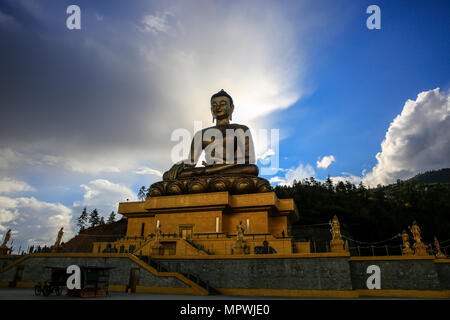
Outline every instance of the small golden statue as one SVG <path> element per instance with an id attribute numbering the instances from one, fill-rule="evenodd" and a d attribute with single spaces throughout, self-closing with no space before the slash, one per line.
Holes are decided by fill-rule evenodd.
<path id="1" fill-rule="evenodd" d="M 3 242 L 1 246 L 1 248 L 7 248 L 7 243 L 9 240 L 11 236 L 11 229 L 9 229 L 5 235 Z"/>
<path id="2" fill-rule="evenodd" d="M 244 234 L 245 229 L 242 223 L 242 221 L 240 221 L 238 225 L 236 227 L 237 232 L 236 239 L 235 253 L 238 254 L 243 254 L 245 253 Z"/>
<path id="3" fill-rule="evenodd" d="M 340 224 L 338 219 L 336 215 L 335 215 L 330 223 L 331 228 L 330 231 L 332 235 L 331 246 L 331 251 L 334 252 L 341 252 L 345 251 L 344 244 L 344 240 L 343 242 L 342 237 L 340 229 Z"/>
<path id="4" fill-rule="evenodd" d="M 421 231 L 419 226 L 418 226 L 416 221 L 414 219 L 413 224 L 413 225 L 408 227 L 412 234 L 415 242 L 413 246 L 415 251 L 414 255 L 419 256 L 428 256 L 427 247 L 421 240 Z"/>
<path id="5" fill-rule="evenodd" d="M 61 240 L 63 236 L 64 233 L 63 228 L 62 226 L 60 230 L 58 233 L 57 238 L 53 247 L 53 251 L 57 251 L 55 250 L 60 247 Z"/>
<path id="6" fill-rule="evenodd" d="M 340 230 L 340 224 L 338 219 L 336 215 L 335 215 L 330 223 L 331 227 L 332 240 L 342 240 L 342 238 Z"/>
<path id="7" fill-rule="evenodd" d="M 417 243 L 421 243 L 421 232 L 420 228 L 417 224 L 415 220 L 413 221 L 413 225 L 408 227 L 410 231 L 413 236 L 414 241 Z"/>
<path id="8" fill-rule="evenodd" d="M 161 241 L 160 240 L 162 236 L 162 233 L 161 226 L 159 223 L 156 228 L 155 240 L 157 241 Z"/>
<path id="9" fill-rule="evenodd" d="M 3 255 L 7 255 L 11 254 L 12 250 L 12 246 L 10 249 L 7 245 L 8 242 L 11 236 L 11 229 L 9 229 L 5 235 L 2 245 L 0 247 L 0 254 Z"/>
<path id="10" fill-rule="evenodd" d="M 155 238 L 151 245 L 152 254 L 155 255 L 161 255 L 161 252 L 163 255 L 163 248 L 160 242 L 162 235 L 161 225 L 159 223 L 156 228 Z"/>
<path id="11" fill-rule="evenodd" d="M 447 257 L 441 252 L 440 245 L 437 238 L 435 236 L 434 238 L 434 243 L 436 254 L 436 258 L 438 259 L 442 259 Z"/>
<path id="12" fill-rule="evenodd" d="M 237 241 L 243 241 L 244 237 L 244 230 L 245 230 L 243 225 L 242 222 L 243 221 L 240 221 L 236 228 L 237 232 Z"/>
<path id="13" fill-rule="evenodd" d="M 401 237 L 402 237 L 403 245 L 402 251 L 402 255 L 407 255 L 405 256 L 413 255 L 413 250 L 410 248 L 409 237 L 408 233 L 404 230 L 403 231 Z"/>

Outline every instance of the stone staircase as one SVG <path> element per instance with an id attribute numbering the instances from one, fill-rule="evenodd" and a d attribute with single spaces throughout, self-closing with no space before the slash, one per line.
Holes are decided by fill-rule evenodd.
<path id="1" fill-rule="evenodd" d="M 155 260 L 150 257 L 146 256 L 137 256 L 141 261 L 145 263 L 159 272 L 176 272 L 183 275 L 183 276 L 197 284 L 199 286 L 203 288 L 207 291 L 209 295 L 218 295 L 221 293 L 214 288 L 215 287 L 210 286 L 209 282 L 202 280 L 199 276 L 192 273 L 185 273 L 168 269 L 167 267 Z"/>
<path id="2" fill-rule="evenodd" d="M 191 240 L 187 239 L 185 239 L 186 242 L 193 247 L 198 250 L 205 253 L 205 254 L 209 255 L 213 255 L 214 253 L 208 250 L 205 250 L 203 246 L 197 244 Z"/>

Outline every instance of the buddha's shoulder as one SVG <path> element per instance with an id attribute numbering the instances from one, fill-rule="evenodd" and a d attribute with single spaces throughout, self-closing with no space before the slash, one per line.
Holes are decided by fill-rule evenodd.
<path id="1" fill-rule="evenodd" d="M 203 129 L 202 130 L 197 132 L 198 133 L 205 133 L 205 131 L 216 129 L 214 130 L 221 130 L 225 129 L 225 130 L 229 129 L 236 130 L 240 129 L 244 131 L 250 130 L 248 127 L 242 124 L 235 123 L 231 123 L 224 126 L 214 126 Z"/>
<path id="2" fill-rule="evenodd" d="M 243 129 L 245 132 L 245 130 L 249 130 L 249 128 L 247 126 L 239 124 L 233 123 L 234 124 L 230 124 L 230 128 L 233 129 Z"/>
<path id="3" fill-rule="evenodd" d="M 225 129 L 234 129 L 232 130 L 241 129 L 245 131 L 250 129 L 247 126 L 239 124 L 234 123 L 224 126 L 213 126 L 206 128 L 202 129 L 202 132 L 204 132 L 208 130 L 215 129 L 220 129 L 218 130 Z"/>

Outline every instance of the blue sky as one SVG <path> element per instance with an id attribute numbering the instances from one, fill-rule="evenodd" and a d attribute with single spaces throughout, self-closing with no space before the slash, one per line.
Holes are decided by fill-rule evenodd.
<path id="1" fill-rule="evenodd" d="M 314 59 L 309 60 L 310 80 L 314 89 L 312 93 L 278 114 L 280 127 L 289 126 L 295 121 L 298 125 L 298 136 L 292 136 L 285 140 L 280 148 L 283 167 L 296 166 L 298 161 L 314 164 L 318 156 L 333 154 L 337 160 L 326 170 L 317 170 L 318 177 L 325 178 L 328 173 L 332 176 L 347 172 L 360 176 L 363 169 L 370 170 L 376 163 L 375 154 L 381 150 L 381 143 L 391 122 L 402 110 L 406 99 L 415 99 L 418 93 L 439 87 L 445 91 L 449 86 L 449 35 L 448 5 L 444 2 L 426 2 L 386 1 L 377 3 L 381 7 L 382 19 L 382 30 L 368 30 L 365 26 L 365 18 L 370 15 L 361 13 L 361 8 L 369 5 L 352 4 L 345 26 L 328 42 L 320 44 L 314 51 Z M 282 146 L 295 145 L 295 149 Z M 335 23 L 340 23 L 337 16 Z"/>
<path id="2" fill-rule="evenodd" d="M 329 175 L 336 181 L 347 180 L 368 185 L 388 184 L 424 171 L 450 166 L 449 67 L 450 3 L 446 1 L 102 1 L 45 1 L 5 0 L 0 3 L 0 75 L 2 123 L 0 130 L 0 235 L 12 227 L 16 245 L 52 244 L 60 227 L 65 226 L 67 240 L 77 231 L 74 222 L 83 207 L 98 208 L 105 218 L 122 201 L 136 199 L 137 190 L 161 179 L 161 174 L 172 166 L 170 152 L 176 142 L 170 140 L 171 133 L 178 128 L 192 130 L 194 121 L 201 121 L 204 127 L 212 125 L 208 98 L 222 88 L 232 95 L 235 103 L 233 122 L 249 125 L 255 134 L 260 129 L 280 129 L 279 157 L 280 171 L 267 177 L 275 186 L 312 176 L 323 180 Z M 66 8 L 75 3 L 81 8 L 81 30 L 68 30 Z M 381 8 L 381 30 L 368 30 L 366 8 L 374 3 Z M 270 150 L 258 147 L 259 156 Z"/>

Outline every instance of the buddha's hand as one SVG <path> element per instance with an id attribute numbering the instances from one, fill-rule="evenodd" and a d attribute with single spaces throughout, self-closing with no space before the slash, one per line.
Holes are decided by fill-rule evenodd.
<path id="1" fill-rule="evenodd" d="M 163 176 L 163 180 L 173 180 L 177 179 L 178 175 L 186 168 L 191 167 L 196 165 L 194 164 L 195 165 L 186 164 L 183 162 L 175 164 L 174 164 L 169 171 L 165 172 Z"/>

